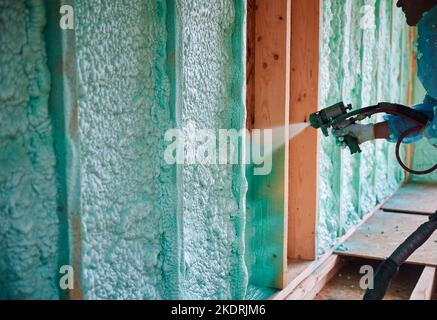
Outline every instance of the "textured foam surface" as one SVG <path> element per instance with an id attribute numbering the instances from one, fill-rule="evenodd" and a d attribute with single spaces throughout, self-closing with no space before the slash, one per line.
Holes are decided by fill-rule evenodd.
<path id="1" fill-rule="evenodd" d="M 76 1 L 77 24 L 76 39 L 79 73 L 79 125 L 81 145 L 81 202 L 83 237 L 82 253 L 83 285 L 86 298 L 203 298 L 243 298 L 248 283 L 243 257 L 243 235 L 245 184 L 244 174 L 240 167 L 191 165 L 179 166 L 177 176 L 174 168 L 163 163 L 165 130 L 175 125 L 185 130 L 189 137 L 191 129 L 221 128 L 240 128 L 244 122 L 243 85 L 244 77 L 242 47 L 244 8 L 241 2 L 178 1 L 172 6 L 166 7 L 167 1 L 127 1 L 105 2 L 98 7 L 87 1 Z M 168 68 L 167 53 L 174 46 L 176 55 L 173 65 Z M 167 26 L 175 32 L 168 34 Z"/>
<path id="2" fill-rule="evenodd" d="M 351 103 L 355 109 L 374 104 L 379 101 L 406 102 L 406 87 L 409 74 L 408 57 L 408 30 L 402 12 L 394 7 L 389 1 L 361 0 L 329 0 L 323 2 L 320 65 L 320 108 L 326 107 L 342 100 L 346 103 Z M 334 138 L 322 138 L 319 169 L 319 206 L 317 234 L 318 238 L 318 253 L 321 254 L 333 245 L 338 237 L 360 221 L 364 214 L 368 213 L 379 201 L 396 190 L 404 174 L 395 161 L 394 146 L 383 140 L 364 144 L 360 155 L 350 155 L 348 150 L 342 151 L 336 146 Z M 369 18 L 365 16 L 370 12 Z"/>
<path id="3" fill-rule="evenodd" d="M 413 162 L 412 167 L 413 169 L 424 170 L 428 169 L 434 165 L 437 161 L 437 149 L 432 146 L 427 139 L 422 139 L 422 140 L 414 144 Z M 421 103 L 426 95 L 426 92 L 421 82 L 416 73 L 415 77 L 414 86 L 414 103 Z M 425 175 L 416 175 L 412 174 L 411 179 L 415 181 L 426 181 L 437 182 L 437 171 L 434 171 L 433 173 Z"/>
<path id="4" fill-rule="evenodd" d="M 26 1 L 20 0 L 0 0 L 0 174 L 0 299 L 53 299 L 58 297 L 57 282 L 58 269 L 57 264 L 58 221 L 56 209 L 55 162 L 51 125 L 48 113 L 48 98 L 50 87 L 50 77 L 46 61 L 45 44 L 43 38 L 43 29 L 46 23 L 43 0 Z"/>
<path id="5" fill-rule="evenodd" d="M 176 4 L 177 30 L 176 50 L 177 54 L 176 71 L 177 80 L 180 85 L 176 100 L 178 126 L 183 128 L 189 140 L 193 140 L 192 129 L 234 128 L 238 130 L 244 125 L 244 100 L 243 96 L 244 72 L 243 38 L 244 2 L 181 0 Z M 247 273 L 244 261 L 244 223 L 246 183 L 242 166 L 222 166 L 187 165 L 180 168 L 178 176 L 178 192 L 180 199 L 179 216 L 181 214 L 183 234 L 182 297 L 191 299 L 236 298 L 244 298 L 247 282 Z"/>
<path id="6" fill-rule="evenodd" d="M 164 288 L 162 271 L 164 259 L 163 253 L 172 254 L 170 249 L 163 250 L 163 237 L 173 237 L 165 233 L 176 233 L 176 228 L 167 218 L 175 213 L 174 169 L 166 166 L 162 156 L 164 151 L 163 138 L 165 130 L 171 126 L 169 102 L 169 82 L 165 70 L 166 48 L 165 3 L 158 1 L 130 1 L 102 2 L 99 6 L 87 1 L 77 1 L 75 5 L 77 18 L 76 37 L 79 89 L 79 121 L 81 176 L 81 215 L 83 232 L 82 255 L 82 278 L 85 298 L 122 299 L 155 299 L 163 297 Z"/>
<path id="7" fill-rule="evenodd" d="M 423 139 L 414 145 L 414 152 L 412 168 L 416 170 L 426 170 L 434 166 L 437 162 L 437 149 L 432 146 L 427 139 Z M 412 180 L 417 181 L 430 181 L 437 182 L 437 170 L 432 173 L 425 175 L 411 175 Z"/>

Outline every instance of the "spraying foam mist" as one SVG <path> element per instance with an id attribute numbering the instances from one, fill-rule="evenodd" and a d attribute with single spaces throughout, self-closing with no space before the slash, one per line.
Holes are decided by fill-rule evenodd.
<path id="1" fill-rule="evenodd" d="M 309 126 L 309 123 L 305 122 L 301 122 L 303 123 L 298 123 L 290 124 L 287 126 L 281 126 L 272 128 L 272 136 L 273 140 L 272 151 L 273 152 L 277 150 L 285 144 L 286 140 L 291 140 L 299 135 L 303 130 Z M 288 136 L 285 131 L 286 127 L 288 130 Z"/>

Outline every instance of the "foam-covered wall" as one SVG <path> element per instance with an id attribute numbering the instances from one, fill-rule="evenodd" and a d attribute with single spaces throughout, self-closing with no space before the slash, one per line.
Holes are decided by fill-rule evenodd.
<path id="1" fill-rule="evenodd" d="M 229 299 L 266 297 L 271 291 L 248 285 L 248 272 L 245 261 L 246 177 L 241 165 L 169 165 L 164 162 L 164 133 L 171 128 L 181 128 L 193 142 L 196 129 L 241 129 L 245 124 L 244 85 L 245 20 L 246 0 L 161 0 L 73 1 L 75 27 L 69 47 L 54 45 L 50 30 L 44 30 L 48 3 L 41 0 L 0 0 L 0 103 L 2 124 L 0 133 L 0 298 L 63 298 L 67 294 L 58 288 L 59 266 L 69 259 L 74 261 L 76 283 L 84 299 Z M 355 108 L 380 101 L 405 102 L 408 74 L 408 32 L 401 13 L 389 1 L 361 0 L 327 0 L 323 2 L 320 77 L 320 107 L 343 100 L 353 104 Z M 339 150 L 332 139 L 323 139 L 320 156 L 318 239 L 319 254 L 330 247 L 338 236 L 360 220 L 375 204 L 396 189 L 403 176 L 394 159 L 394 146 L 381 140 L 364 146 L 361 156 L 351 156 Z M 73 128 L 78 144 L 67 166 L 56 146 L 66 145 L 58 117 L 65 106 L 57 98 L 60 85 L 49 80 L 59 78 L 58 65 L 50 51 L 48 62 L 46 48 L 59 48 L 71 62 L 69 77 L 76 78 L 71 90 L 77 112 L 64 113 L 78 119 Z M 361 9 L 365 5 L 376 6 L 376 29 L 360 29 Z M 74 197 L 79 205 L 74 219 L 65 217 L 64 198 Z M 78 190 L 68 184 L 80 182 Z M 58 25 L 49 19 L 51 29 Z M 64 195 L 72 190 L 79 194 Z"/>
<path id="2" fill-rule="evenodd" d="M 413 159 L 412 168 L 419 170 L 426 170 L 432 167 L 437 161 L 437 149 L 432 146 L 427 139 L 423 139 L 413 145 Z M 426 92 L 418 77 L 416 72 L 414 85 L 414 103 L 422 103 L 425 96 Z M 425 175 L 417 175 L 411 174 L 410 178 L 414 181 L 420 181 L 437 182 L 437 171 L 433 171 L 435 172 Z"/>
<path id="3" fill-rule="evenodd" d="M 153 299 L 162 297 L 164 290 L 162 270 L 166 265 L 164 253 L 172 254 L 171 245 L 163 246 L 176 230 L 170 218 L 175 212 L 175 171 L 163 163 L 164 144 L 163 139 L 165 130 L 172 127 L 169 102 L 170 85 L 166 71 L 166 19 L 165 3 L 157 1 L 104 1 L 99 4 L 84 0 L 79 0 L 75 2 L 76 16 L 76 57 L 78 68 L 80 163 L 81 188 L 82 256 L 82 288 L 85 298 L 121 299 L 126 298 Z"/>
<path id="4" fill-rule="evenodd" d="M 242 169 L 235 166 L 180 165 L 177 169 L 164 162 L 165 130 L 174 127 L 182 128 L 188 135 L 195 129 L 241 128 L 244 122 L 243 87 L 243 33 L 244 6 L 242 1 L 124 1 L 95 3 L 78 0 L 76 4 L 77 23 L 76 38 L 79 87 L 79 116 L 81 175 L 81 213 L 83 233 L 82 256 L 82 286 L 86 298 L 141 298 L 145 299 L 168 298 L 244 298 L 247 278 L 243 258 L 243 236 L 245 181 Z"/>
<path id="5" fill-rule="evenodd" d="M 244 236 L 246 181 L 243 166 L 169 165 L 164 162 L 164 151 L 168 144 L 163 137 L 167 129 L 180 128 L 192 139 L 194 129 L 239 129 L 244 127 L 245 119 L 244 95 L 245 1 L 167 0 L 68 1 L 74 8 L 74 31 L 65 31 L 63 35 L 74 35 L 72 42 L 55 43 L 54 30 L 45 30 L 47 8 L 42 0 L 0 0 L 1 115 L 0 194 L 0 298 L 60 298 L 68 296 L 58 288 L 59 265 L 69 260 L 73 262 L 78 296 L 87 299 L 214 299 L 245 298 L 248 277 L 244 259 Z M 63 211 L 62 221 L 70 225 L 59 227 L 57 212 L 65 199 L 79 203 L 78 212 Z M 63 87 L 53 82 L 50 87 L 50 79 L 63 80 L 59 67 L 67 68 L 70 81 Z M 47 64 L 45 36 L 48 48 L 61 51 L 62 66 L 51 52 Z M 78 141 L 77 149 L 66 151 L 71 157 L 66 162 L 63 148 L 71 148 L 72 134 Z M 59 23 L 50 19 L 49 28 L 57 28 Z M 52 126 L 56 127 L 57 136 L 53 139 Z M 71 245 L 59 246 L 67 238 Z M 80 182 L 78 190 L 69 184 Z M 74 127 L 62 127 L 71 121 Z M 59 120 L 64 115 L 72 119 Z"/>
<path id="6" fill-rule="evenodd" d="M 193 129 L 241 129 L 245 122 L 244 99 L 244 37 L 245 1 L 212 1 L 182 0 L 176 2 L 176 80 L 178 84 L 176 91 L 176 117 L 177 125 L 184 130 L 189 141 L 195 138 Z M 244 298 L 247 282 L 247 273 L 244 261 L 244 221 L 246 184 L 243 166 L 203 165 L 182 165 L 178 169 L 178 190 L 179 200 L 178 215 L 181 219 L 181 232 L 183 248 L 181 255 L 181 273 L 182 297 L 192 299 L 209 298 Z"/>
<path id="7" fill-rule="evenodd" d="M 327 0 L 322 2 L 319 95 L 319 107 L 323 108 L 341 101 L 352 104 L 355 109 L 385 101 L 406 103 L 407 95 L 407 85 L 410 73 L 408 62 L 409 57 L 408 30 L 402 11 L 395 6 L 396 1 L 354 0 Z M 317 234 L 318 246 L 318 253 L 321 254 L 334 245 L 339 236 L 343 234 L 352 226 L 358 223 L 376 204 L 395 190 L 403 179 L 403 172 L 397 164 L 394 153 L 394 145 L 381 140 L 364 144 L 360 155 L 350 155 L 349 150 L 342 151 L 336 146 L 334 137 L 322 138 L 320 152 L 319 175 L 319 201 Z"/>
<path id="8" fill-rule="evenodd" d="M 45 44 L 42 33 L 46 23 L 44 0 L 25 1 L 21 0 L 0 0 L 0 161 L 0 299 L 36 298 L 43 299 L 57 298 L 59 293 L 57 288 L 58 266 L 58 236 L 57 195 L 55 171 L 55 157 L 53 145 L 52 128 L 48 111 L 48 102 L 50 87 L 50 74 L 47 66 Z"/>

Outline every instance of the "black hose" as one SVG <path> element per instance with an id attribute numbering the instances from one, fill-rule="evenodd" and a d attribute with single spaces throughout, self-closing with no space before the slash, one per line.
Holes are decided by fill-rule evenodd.
<path id="1" fill-rule="evenodd" d="M 386 293 L 392 280 L 396 275 L 400 266 L 421 246 L 427 241 L 437 228 L 437 211 L 429 217 L 429 221 L 424 223 L 415 231 L 394 251 L 390 257 L 380 264 L 375 274 L 373 283 L 375 288 L 368 288 L 363 298 L 365 300 L 382 300 Z"/>
<path id="2" fill-rule="evenodd" d="M 395 154 L 398 162 L 403 169 L 410 173 L 418 175 L 423 175 L 431 173 L 436 170 L 437 170 L 437 163 L 433 166 L 428 169 L 424 170 L 415 170 L 408 167 L 404 164 L 401 158 L 400 153 L 400 146 L 403 140 L 412 133 L 421 131 L 424 128 L 421 126 L 417 126 L 412 128 L 411 128 L 403 132 L 399 138 L 396 145 Z"/>

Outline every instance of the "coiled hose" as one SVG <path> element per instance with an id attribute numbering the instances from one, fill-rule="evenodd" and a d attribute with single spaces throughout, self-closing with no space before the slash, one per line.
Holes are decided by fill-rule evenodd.
<path id="1" fill-rule="evenodd" d="M 404 164 L 400 156 L 400 146 L 403 140 L 412 133 L 421 131 L 424 127 L 419 125 L 409 129 L 402 133 L 397 142 L 396 147 L 396 152 L 395 152 L 397 160 L 402 168 L 408 172 L 414 174 L 418 175 L 422 175 L 431 173 L 436 170 L 437 170 L 437 163 L 429 169 L 420 171 L 419 170 L 415 170 L 408 167 Z"/>

